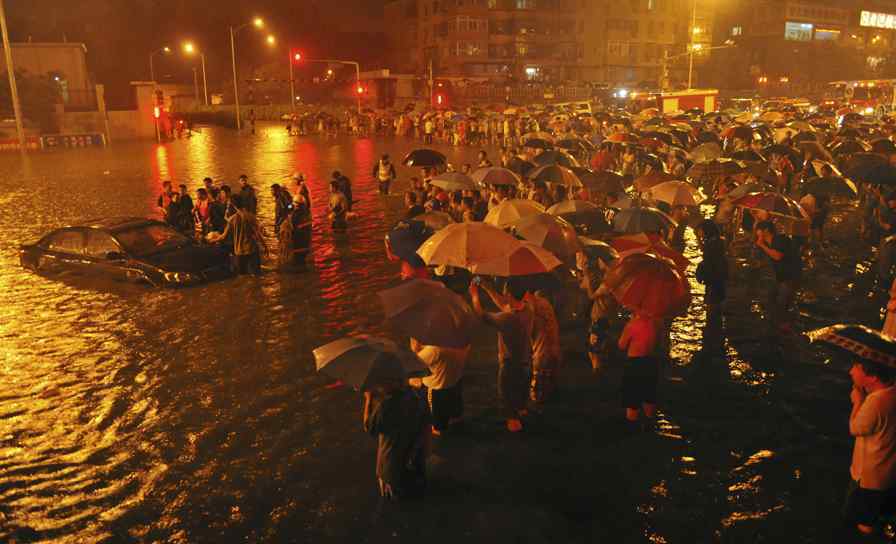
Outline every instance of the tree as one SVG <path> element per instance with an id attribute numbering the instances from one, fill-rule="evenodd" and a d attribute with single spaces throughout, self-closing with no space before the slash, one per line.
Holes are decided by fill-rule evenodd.
<path id="1" fill-rule="evenodd" d="M 51 133 L 56 131 L 55 112 L 55 107 L 60 101 L 60 90 L 58 84 L 46 76 L 39 76 L 30 74 L 23 70 L 16 70 L 16 81 L 21 104 L 23 117 L 33 124 L 38 126 L 43 133 Z M 7 77 L 0 86 L 0 111 L 12 112 L 13 110 L 10 88 Z"/>

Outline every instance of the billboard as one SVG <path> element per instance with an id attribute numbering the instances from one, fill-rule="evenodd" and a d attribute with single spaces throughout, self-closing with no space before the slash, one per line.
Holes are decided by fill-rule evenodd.
<path id="1" fill-rule="evenodd" d="M 785 23 L 785 39 L 795 41 L 811 41 L 813 37 L 813 25 L 809 23 L 788 22 Z"/>
<path id="2" fill-rule="evenodd" d="M 860 14 L 860 26 L 887 29 L 896 29 L 896 15 L 892 14 L 876 12 L 871 12 L 862 10 Z"/>

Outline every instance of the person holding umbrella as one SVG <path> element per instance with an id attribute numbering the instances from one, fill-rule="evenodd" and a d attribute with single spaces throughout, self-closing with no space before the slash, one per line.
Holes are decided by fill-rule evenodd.
<path id="1" fill-rule="evenodd" d="M 463 400 L 462 377 L 471 349 L 469 345 L 462 349 L 442 346 L 425 345 L 415 338 L 410 339 L 410 348 L 429 369 L 431 375 L 421 378 L 411 378 L 408 383 L 414 388 L 424 388 L 432 419 L 432 435 L 439 436 L 453 424 L 459 422 L 463 414 Z"/>
<path id="2" fill-rule="evenodd" d="M 531 308 L 523 300 L 525 293 L 519 293 L 511 279 L 505 285 L 504 295 L 499 294 L 489 286 L 474 279 L 469 288 L 474 312 L 487 323 L 498 330 L 498 394 L 502 402 L 506 420 L 506 427 L 511 432 L 519 432 L 523 429 L 521 417 L 526 414 L 526 403 L 528 384 L 527 374 L 532 361 L 532 346 L 530 340 L 534 318 Z M 480 284 L 500 311 L 496 313 L 488 313 L 483 310 L 480 298 Z"/>
<path id="3" fill-rule="evenodd" d="M 377 438 L 376 475 L 381 496 L 388 499 L 423 498 L 426 485 L 426 459 L 429 448 L 429 413 L 421 398 L 405 386 L 402 380 L 396 379 L 379 383 L 365 390 L 362 420 L 364 431 Z M 391 354 L 384 353 L 378 357 L 391 357 Z"/>
<path id="4" fill-rule="evenodd" d="M 774 337 L 780 334 L 788 334 L 793 330 L 789 310 L 794 301 L 802 275 L 802 267 L 801 258 L 796 246 L 791 238 L 782 233 L 778 233 L 775 225 L 770 220 L 760 221 L 756 226 L 756 232 L 755 245 L 769 257 L 775 274 L 775 281 L 768 292 L 768 315 L 770 335 Z"/>
<path id="5" fill-rule="evenodd" d="M 622 388 L 622 397 L 626 420 L 630 423 L 638 422 L 642 408 L 645 416 L 645 427 L 649 428 L 656 415 L 657 391 L 659 376 L 659 365 L 653 354 L 657 345 L 660 324 L 657 319 L 642 312 L 636 312 L 624 328 L 617 347 L 628 356 L 623 369 Z"/>
<path id="6" fill-rule="evenodd" d="M 728 264 L 726 255 L 725 244 L 717 224 L 711 220 L 704 220 L 695 229 L 697 237 L 701 244 L 703 252 L 703 258 L 696 270 L 696 279 L 705 285 L 704 303 L 706 308 L 706 321 L 707 327 L 704 336 L 704 344 L 721 338 L 721 308 L 726 296 L 726 285 L 728 277 Z"/>

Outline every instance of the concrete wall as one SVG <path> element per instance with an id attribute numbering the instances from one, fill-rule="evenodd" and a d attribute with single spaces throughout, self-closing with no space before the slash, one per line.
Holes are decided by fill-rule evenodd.
<path id="1" fill-rule="evenodd" d="M 11 47 L 14 66 L 18 70 L 24 70 L 35 75 L 46 75 L 52 72 L 59 72 L 66 82 L 69 89 L 78 90 L 88 90 L 94 88 L 88 73 L 86 58 L 86 46 L 81 43 L 12 43 Z M 4 57 L 0 54 L 0 67 L 5 74 L 6 66 Z"/>

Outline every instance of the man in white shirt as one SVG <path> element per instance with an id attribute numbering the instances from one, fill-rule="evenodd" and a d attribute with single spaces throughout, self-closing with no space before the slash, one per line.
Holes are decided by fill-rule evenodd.
<path id="1" fill-rule="evenodd" d="M 430 371 L 430 375 L 421 379 L 411 379 L 410 384 L 415 387 L 427 387 L 427 397 L 432 416 L 433 434 L 438 436 L 452 424 L 458 422 L 463 415 L 462 379 L 466 363 L 470 353 L 470 346 L 460 349 L 429 345 L 424 345 L 412 337 L 410 344 L 411 348 Z"/>
<path id="2" fill-rule="evenodd" d="M 846 519 L 850 524 L 854 524 L 862 534 L 871 534 L 881 514 L 891 510 L 896 500 L 896 388 L 894 384 L 896 370 L 887 366 L 864 360 L 856 360 L 849 372 L 854 384 L 851 394 L 852 408 L 849 420 L 850 434 L 856 438 L 850 472 L 852 480 L 845 508 Z"/>

